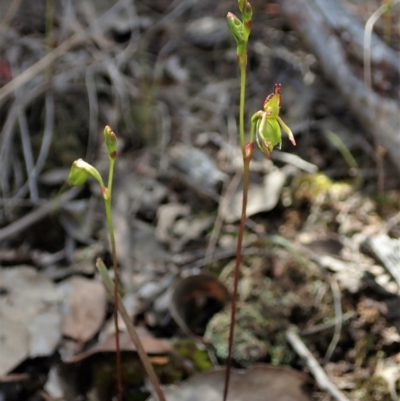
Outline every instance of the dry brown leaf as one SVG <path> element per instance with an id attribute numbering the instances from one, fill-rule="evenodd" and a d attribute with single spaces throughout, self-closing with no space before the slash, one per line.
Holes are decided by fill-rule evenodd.
<path id="1" fill-rule="evenodd" d="M 35 357 L 47 356 L 53 353 L 61 337 L 60 326 L 61 321 L 60 310 L 61 293 L 48 277 L 39 273 L 33 268 L 26 266 L 0 269 L 0 287 L 2 291 L 0 298 L 0 329 L 4 335 L 0 350 L 0 375 L 4 374 L 24 360 L 26 356 Z M 9 359 L 3 355 L 9 355 Z M 28 348 L 28 354 L 25 353 Z"/>
<path id="2" fill-rule="evenodd" d="M 62 326 L 62 334 L 80 342 L 86 342 L 94 336 L 104 321 L 106 313 L 106 309 L 107 295 L 104 286 L 99 282 L 81 277 L 73 277 L 63 282 L 62 287 L 66 295 L 65 299 L 64 308 L 65 312 L 63 317 Z"/>
<path id="3" fill-rule="evenodd" d="M 142 344 L 147 354 L 152 355 L 167 354 L 170 350 L 170 345 L 165 341 L 157 339 L 148 334 L 143 334 L 138 329 L 138 334 Z M 95 354 L 104 353 L 115 352 L 115 336 L 111 336 L 103 342 L 98 344 L 89 350 L 74 356 L 65 361 L 67 363 L 74 363 L 79 362 Z M 124 332 L 119 334 L 120 342 L 120 347 L 121 351 L 132 351 L 136 352 L 136 348 L 131 339 L 128 333 Z"/>
<path id="4" fill-rule="evenodd" d="M 276 169 L 265 175 L 262 183 L 250 183 L 249 188 L 248 202 L 246 214 L 248 218 L 258 213 L 270 211 L 275 208 L 280 198 L 282 189 L 286 180 L 286 174 L 284 170 Z M 233 197 L 227 208 L 221 210 L 222 215 L 226 221 L 231 223 L 239 220 L 241 215 L 242 201 L 242 192 L 240 187 Z"/>
<path id="5" fill-rule="evenodd" d="M 29 335 L 26 326 L 22 323 L 11 320 L 4 316 L 0 316 L 0 360 L 0 376 L 4 375 L 9 372 L 29 356 Z"/>

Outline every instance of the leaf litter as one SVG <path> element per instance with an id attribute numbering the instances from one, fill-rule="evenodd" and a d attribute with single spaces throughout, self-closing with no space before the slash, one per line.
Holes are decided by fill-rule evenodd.
<path id="1" fill-rule="evenodd" d="M 4 375 L 16 367 L 28 357 L 45 357 L 53 354 L 61 338 L 61 308 L 62 294 L 55 284 L 48 278 L 31 267 L 21 266 L 0 270 L 0 287 L 2 291 L 0 298 L 0 309 L 2 338 L 1 345 L 1 366 L 0 374 Z"/>

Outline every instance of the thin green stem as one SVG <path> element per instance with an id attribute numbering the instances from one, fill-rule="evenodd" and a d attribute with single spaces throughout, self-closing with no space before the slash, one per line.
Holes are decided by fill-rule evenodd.
<path id="1" fill-rule="evenodd" d="M 115 162 L 115 158 L 111 157 L 109 157 L 109 163 L 110 161 L 109 168 L 108 184 L 107 195 L 107 201 L 109 202 L 110 210 L 111 210 L 112 189 L 113 179 L 114 170 Z"/>
<path id="2" fill-rule="evenodd" d="M 139 337 L 135 328 L 131 320 L 127 311 L 118 295 L 117 297 L 118 301 L 118 309 L 120 314 L 126 325 L 129 336 L 130 335 L 131 339 L 135 346 L 145 370 L 147 374 L 157 396 L 160 401 L 166 401 L 163 393 L 157 376 L 149 360 L 146 352 L 143 347 Z M 101 259 L 98 259 L 96 265 L 104 283 L 107 289 L 110 294 L 115 294 L 115 287 L 110 277 L 104 264 Z"/>
<path id="3" fill-rule="evenodd" d="M 115 307 L 114 316 L 115 336 L 116 342 L 116 367 L 117 377 L 118 399 L 120 401 L 124 400 L 123 399 L 122 370 L 121 369 L 121 357 L 119 335 L 118 315 L 119 303 L 119 278 L 117 260 L 116 244 L 115 239 L 112 216 L 111 210 L 112 190 L 113 177 L 115 161 L 115 158 L 110 157 L 109 159 L 110 163 L 108 181 L 108 187 L 104 197 L 106 214 L 110 237 L 114 276 L 114 303 Z"/>
<path id="4" fill-rule="evenodd" d="M 246 140 L 245 142 L 244 119 L 245 98 L 246 82 L 246 72 L 247 58 L 246 54 L 240 57 L 239 56 L 240 74 L 240 98 L 239 121 L 240 143 L 243 154 L 244 152 L 245 146 Z M 247 46 L 247 42 L 245 48 L 245 50 Z"/>

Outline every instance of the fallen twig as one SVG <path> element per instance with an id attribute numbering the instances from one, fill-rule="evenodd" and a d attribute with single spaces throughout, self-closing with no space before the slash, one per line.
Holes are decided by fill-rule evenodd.
<path id="1" fill-rule="evenodd" d="M 322 331 L 324 331 L 336 326 L 337 324 L 336 322 L 337 318 L 335 317 L 334 319 L 326 322 L 327 323 L 322 323 L 301 331 L 300 334 L 303 336 L 308 336 L 313 335 Z M 355 318 L 358 314 L 354 311 L 350 311 L 342 315 L 342 321 L 345 322 L 348 320 Z"/>
<path id="2" fill-rule="evenodd" d="M 278 0 L 282 13 L 288 20 L 294 29 L 298 31 L 318 59 L 325 77 L 335 84 L 347 105 L 357 119 L 367 132 L 377 137 L 380 143 L 387 151 L 396 167 L 400 171 L 400 137 L 398 133 L 399 112 L 400 108 L 398 79 L 400 72 L 398 55 L 381 41 L 376 35 L 372 35 L 370 50 L 371 66 L 376 76 L 382 77 L 375 85 L 373 89 L 365 84 L 363 75 L 358 72 L 363 63 L 364 33 L 364 27 L 359 20 L 348 12 L 341 0 Z M 383 94 L 381 88 L 385 88 L 386 82 L 389 90 Z M 351 48 L 351 58 L 347 52 Z"/>
<path id="3" fill-rule="evenodd" d="M 318 384 L 321 389 L 327 391 L 332 397 L 338 401 L 350 401 L 331 381 L 325 372 L 316 359 L 309 350 L 298 335 L 293 329 L 288 329 L 286 333 L 286 338 L 297 353 L 300 356 L 306 360 L 307 365 Z"/>
<path id="4" fill-rule="evenodd" d="M 333 276 L 330 281 L 330 285 L 332 290 L 334 300 L 335 318 L 335 328 L 333 337 L 326 352 L 324 359 L 325 364 L 330 360 L 335 349 L 339 341 L 342 327 L 343 320 L 343 316 L 341 304 L 341 296 L 340 289 L 336 280 Z"/>
<path id="5" fill-rule="evenodd" d="M 0 89 L 0 105 L 4 103 L 8 96 L 31 80 L 43 71 L 57 59 L 87 38 L 94 28 L 94 23 L 82 32 L 76 33 L 42 58 L 21 73 L 1 88 Z M 120 10 L 120 8 L 124 6 L 126 0 L 120 0 L 102 15 L 99 19 L 94 22 L 97 24 L 101 24 L 105 19 L 110 17 L 110 15 Z"/>
<path id="6" fill-rule="evenodd" d="M 51 213 L 57 212 L 65 203 L 74 198 L 81 192 L 81 188 L 73 188 L 54 200 L 51 200 L 38 208 L 27 214 L 18 220 L 1 229 L 0 230 L 0 242 L 8 238 L 13 236 L 26 229 L 35 223 L 41 220 Z"/>

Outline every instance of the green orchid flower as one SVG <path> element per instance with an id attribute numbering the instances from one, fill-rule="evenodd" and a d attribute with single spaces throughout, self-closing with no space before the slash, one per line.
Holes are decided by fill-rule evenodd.
<path id="1" fill-rule="evenodd" d="M 268 159 L 270 159 L 270 155 L 275 146 L 281 147 L 282 140 L 281 136 L 281 128 L 286 132 L 292 144 L 295 146 L 296 144 L 292 131 L 290 129 L 279 116 L 281 97 L 280 88 L 281 90 L 281 84 L 275 84 L 274 92 L 267 97 L 264 102 L 263 109 L 257 112 L 252 116 L 251 123 L 251 137 L 252 139 L 254 130 L 256 131 L 255 136 L 256 142 L 258 146 Z"/>
<path id="2" fill-rule="evenodd" d="M 98 170 L 94 167 L 80 158 L 74 161 L 71 167 L 68 179 L 71 185 L 76 186 L 82 186 L 86 181 L 90 176 L 99 182 L 102 192 L 104 197 L 107 192 L 107 188 L 105 187 L 101 176 Z"/>

